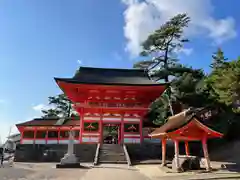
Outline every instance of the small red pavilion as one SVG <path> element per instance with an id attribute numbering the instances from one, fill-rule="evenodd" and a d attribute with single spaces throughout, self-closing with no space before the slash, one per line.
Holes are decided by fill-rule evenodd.
<path id="1" fill-rule="evenodd" d="M 207 144 L 207 140 L 211 138 L 220 138 L 224 135 L 210 128 L 206 125 L 205 125 L 203 121 L 198 118 L 195 113 L 188 113 L 192 111 L 189 109 L 168 118 L 168 121 L 162 126 L 154 130 L 150 135 L 153 138 L 157 138 L 161 139 L 162 147 L 162 165 L 165 166 L 166 164 L 166 140 L 170 140 L 174 141 L 175 152 L 176 168 L 179 169 L 179 141 L 184 141 L 185 143 L 185 151 L 187 156 L 190 156 L 188 142 L 191 141 L 201 141 L 203 149 L 204 155 L 206 161 L 205 165 L 207 170 L 211 170 L 210 162 L 208 152 Z"/>
<path id="2" fill-rule="evenodd" d="M 48 119 L 37 119 L 16 125 L 21 133 L 21 144 L 65 144 L 68 140 L 68 133 L 70 129 L 75 130 L 75 143 L 103 143 L 103 131 L 105 126 L 115 126 L 117 130 L 118 144 L 127 143 L 141 143 L 144 139 L 142 130 L 143 128 L 143 117 L 149 109 L 149 105 L 162 94 L 166 87 L 165 84 L 160 84 L 152 81 L 145 70 L 135 69 L 115 69 L 99 68 L 81 67 L 74 76 L 73 78 L 55 78 L 56 83 L 73 103 L 76 110 L 79 113 L 80 119 L 71 118 L 65 119 L 58 119 L 54 118 Z"/>

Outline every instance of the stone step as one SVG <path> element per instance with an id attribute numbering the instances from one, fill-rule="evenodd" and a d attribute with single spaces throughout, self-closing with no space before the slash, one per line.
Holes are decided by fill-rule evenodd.
<path id="1" fill-rule="evenodd" d="M 121 158 L 125 159 L 125 156 L 120 156 L 114 155 L 116 156 L 112 155 L 100 155 L 99 158 L 103 159 L 107 158 L 111 158 L 118 159 L 118 158 L 121 159 L 119 158 L 123 159 Z"/>
<path id="2" fill-rule="evenodd" d="M 114 153 L 108 154 L 104 154 L 100 153 L 99 156 L 117 156 L 121 157 L 121 156 L 125 157 L 125 154 L 119 154 L 121 155 L 117 154 L 112 154 Z"/>
<path id="3" fill-rule="evenodd" d="M 127 161 L 115 161 L 106 160 L 102 161 L 99 161 L 100 164 L 127 164 Z"/>
<path id="4" fill-rule="evenodd" d="M 99 157 L 125 157 L 125 155 L 121 155 L 113 154 L 100 154 Z"/>
<path id="5" fill-rule="evenodd" d="M 121 149 L 123 147 L 118 147 L 120 148 L 100 148 L 103 150 L 113 150 L 117 151 Z"/>
<path id="6" fill-rule="evenodd" d="M 120 145 L 104 144 L 100 147 L 99 158 L 99 163 L 112 163 L 123 164 L 127 164 L 127 163 L 124 151 L 122 146 Z"/>
<path id="7" fill-rule="evenodd" d="M 104 151 L 100 150 L 101 153 L 106 154 L 110 154 L 108 153 L 112 154 L 110 153 L 119 154 L 124 154 L 124 152 L 123 151 L 119 152 L 111 151 Z"/>

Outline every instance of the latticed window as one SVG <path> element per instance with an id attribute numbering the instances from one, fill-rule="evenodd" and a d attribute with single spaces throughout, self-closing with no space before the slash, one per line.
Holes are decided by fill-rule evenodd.
<path id="1" fill-rule="evenodd" d="M 48 131 L 48 138 L 58 138 L 58 131 L 56 131 L 50 130 L 52 131 Z"/>
<path id="2" fill-rule="evenodd" d="M 92 123 L 88 122 L 85 122 L 84 125 L 84 131 L 93 132 L 91 131 L 95 132 L 99 130 L 99 126 L 98 122 L 90 122 Z"/>
<path id="3" fill-rule="evenodd" d="M 139 124 L 124 124 L 124 132 L 139 133 Z"/>
<path id="4" fill-rule="evenodd" d="M 79 130 L 74 130 L 74 136 L 75 138 L 79 138 L 79 134 L 80 134 Z"/>
<path id="5" fill-rule="evenodd" d="M 60 131 L 60 138 L 69 138 L 69 131 Z"/>
<path id="6" fill-rule="evenodd" d="M 43 139 L 46 137 L 46 131 L 37 131 L 36 134 L 36 138 Z"/>
<path id="7" fill-rule="evenodd" d="M 23 138 L 34 138 L 34 131 L 30 130 L 26 131 L 24 131 L 23 134 Z"/>

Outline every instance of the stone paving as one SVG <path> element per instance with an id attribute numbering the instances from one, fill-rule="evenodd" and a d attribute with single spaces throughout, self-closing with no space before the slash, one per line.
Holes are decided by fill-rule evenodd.
<path id="1" fill-rule="evenodd" d="M 40 163 L 36 164 L 26 163 L 15 163 L 11 168 L 6 162 L 3 168 L 0 168 L 0 180 L 63 180 L 124 180 L 165 180 L 198 179 L 240 179 L 240 173 L 217 172 L 219 173 L 183 173 L 179 174 L 175 173 L 168 173 L 160 168 L 159 169 L 159 165 L 144 165 L 132 167 L 130 168 L 126 165 L 102 165 L 94 167 L 90 164 L 82 164 L 87 168 L 77 169 L 56 169 L 55 164 L 51 163 Z"/>

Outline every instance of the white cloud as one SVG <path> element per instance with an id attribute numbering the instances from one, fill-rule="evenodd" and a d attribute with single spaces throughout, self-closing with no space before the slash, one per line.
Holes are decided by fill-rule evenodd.
<path id="1" fill-rule="evenodd" d="M 77 62 L 80 66 L 82 63 L 82 61 L 81 60 L 77 60 Z"/>
<path id="2" fill-rule="evenodd" d="M 149 34 L 158 28 L 165 22 L 172 17 L 179 13 L 187 13 L 191 17 L 191 21 L 189 25 L 185 32 L 188 37 L 199 35 L 199 34 L 204 35 L 212 39 L 214 43 L 219 44 L 224 42 L 237 36 L 235 29 L 235 22 L 232 17 L 228 17 L 221 19 L 214 18 L 212 15 L 214 10 L 211 0 L 146 0 L 142 1 L 134 0 L 122 0 L 122 2 L 126 4 L 127 8 L 124 13 L 125 22 L 124 31 L 125 36 L 127 40 L 126 50 L 133 55 L 138 55 L 141 49 L 140 44 L 146 39 Z"/>
<path id="3" fill-rule="evenodd" d="M 44 110 L 46 107 L 47 106 L 43 104 L 39 104 L 35 106 L 33 106 L 33 110 L 38 111 Z"/>
<path id="4" fill-rule="evenodd" d="M 32 109 L 36 111 L 41 112 L 43 110 L 47 110 L 53 108 L 53 106 L 49 105 L 41 104 L 39 104 L 32 107 Z"/>
<path id="5" fill-rule="evenodd" d="M 180 49 L 179 52 L 180 53 L 187 55 L 185 56 L 190 56 L 192 54 L 193 50 L 193 48 L 182 48 L 184 49 Z"/>

